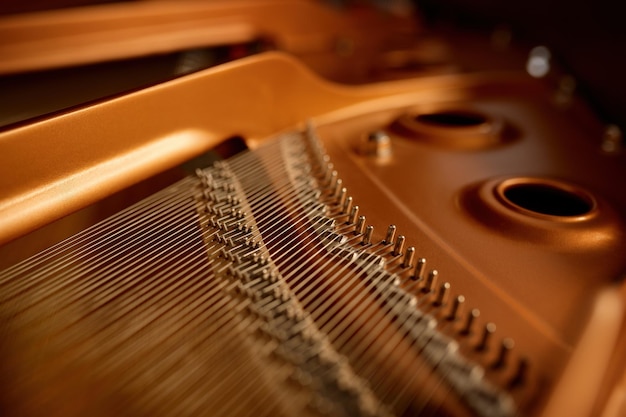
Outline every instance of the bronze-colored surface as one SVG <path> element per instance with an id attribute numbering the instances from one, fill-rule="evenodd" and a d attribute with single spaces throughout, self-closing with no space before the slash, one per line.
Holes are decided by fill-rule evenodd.
<path id="1" fill-rule="evenodd" d="M 351 196 L 374 227 L 374 240 L 381 240 L 388 225 L 393 224 L 451 287 L 452 295 L 464 294 L 468 308 L 480 308 L 479 326 L 495 321 L 497 341 L 509 336 L 515 340 L 514 359 L 528 358 L 529 370 L 527 385 L 511 391 L 525 415 L 547 417 L 558 415 L 619 417 L 624 407 L 624 384 L 626 232 L 626 196 L 619 182 L 626 177 L 626 153 L 601 151 L 603 127 L 586 105 L 574 97 L 564 107 L 548 84 L 517 71 L 469 74 L 427 75 L 417 78 L 352 86 L 336 84 L 318 76 L 361 81 L 382 48 L 380 36 L 362 30 L 368 21 L 349 22 L 317 5 L 301 2 L 243 2 L 232 5 L 190 2 L 179 5 L 147 2 L 94 9 L 1 18 L 0 51 L 7 57 L 0 71 L 11 72 L 122 57 L 269 36 L 281 48 L 302 60 L 277 51 L 239 60 L 133 93 L 0 133 L 0 243 L 10 252 L 13 240 L 209 150 L 228 138 L 240 134 L 252 150 L 279 132 L 302 128 L 311 120 Z M 338 31 L 345 29 L 355 44 L 362 61 L 348 62 L 334 49 Z M 460 338 L 465 354 L 484 364 L 493 363 L 498 351 L 475 352 L 480 333 Z M 364 152 L 363 142 L 374 132 L 384 132 L 391 141 L 384 153 Z M 501 383 L 512 368 L 489 371 L 488 379 Z M 390 372 L 401 382 L 407 364 Z M 25 345 L 25 361 L 38 350 Z M 29 60 L 46 45 L 51 45 L 42 56 Z M 191 30 L 196 24 L 205 28 L 206 33 Z M 40 37 L 44 28 L 50 35 L 47 40 Z"/>
<path id="2" fill-rule="evenodd" d="M 307 65 L 326 76 L 353 82 L 365 79 L 379 54 L 398 43 L 405 43 L 417 30 L 413 20 L 390 15 L 382 16 L 362 7 L 348 16 L 315 2 L 298 0 L 254 1 L 243 0 L 207 2 L 189 0 L 172 2 L 162 1 L 117 3 L 64 10 L 0 16 L 0 73 L 4 74 L 53 68 L 173 52 L 211 46 L 238 44 L 265 38 L 278 49 L 296 55 Z"/>

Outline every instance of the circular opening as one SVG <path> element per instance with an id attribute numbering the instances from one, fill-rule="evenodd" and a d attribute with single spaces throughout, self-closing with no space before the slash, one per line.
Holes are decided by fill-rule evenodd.
<path id="1" fill-rule="evenodd" d="M 586 198 L 582 195 L 571 190 L 558 187 L 553 185 L 534 183 L 521 184 L 511 185 L 504 190 L 503 194 L 506 199 L 517 206 L 530 211 L 546 215 L 566 217 L 575 216 L 580 216 L 589 213 L 593 207 L 593 203 L 590 198 Z"/>
<path id="2" fill-rule="evenodd" d="M 415 117 L 415 121 L 431 125 L 450 127 L 469 127 L 481 125 L 487 122 L 487 118 L 481 114 L 461 111 L 448 111 L 446 112 L 439 112 L 435 113 L 421 114 Z"/>
<path id="3" fill-rule="evenodd" d="M 452 109 L 426 109 L 428 111 L 410 110 L 399 118 L 391 127 L 394 132 L 409 139 L 451 150 L 478 150 L 496 147 L 516 139 L 516 132 L 498 115 L 485 114 L 477 110 L 456 107 Z"/>

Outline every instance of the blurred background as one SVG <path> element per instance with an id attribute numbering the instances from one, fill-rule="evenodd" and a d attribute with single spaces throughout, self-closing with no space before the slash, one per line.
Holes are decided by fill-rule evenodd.
<path id="1" fill-rule="evenodd" d="M 605 123 L 619 125 L 622 129 L 626 124 L 626 59 L 623 54 L 626 43 L 625 7 L 622 3 L 607 0 L 591 1 L 560 1 L 551 2 L 535 0 L 504 2 L 493 0 L 391 0 L 353 1 L 327 0 L 322 3 L 339 12 L 363 19 L 363 10 L 372 9 L 381 14 L 401 15 L 413 19 L 415 26 L 405 34 L 412 39 L 410 59 L 404 58 L 387 66 L 394 66 L 398 76 L 437 71 L 466 71 L 492 69 L 521 69 L 533 47 L 544 46 L 549 50 L 551 64 L 559 67 L 559 76 L 567 75 L 568 88 L 573 89 L 587 101 Z M 143 87 L 183 74 L 278 46 L 270 39 L 258 39 L 250 42 L 219 48 L 213 45 L 139 56 L 134 59 L 112 59 L 80 65 L 73 63 L 64 66 L 0 69 L 0 90 L 4 97 L 0 110 L 0 125 L 7 126 L 61 109 Z M 88 6 L 99 6 L 104 13 L 111 8 L 132 11 L 132 4 L 162 4 L 168 1 L 52 0 L 29 1 L 5 0 L 0 5 L 0 30 L 18 24 L 31 14 L 41 20 L 47 14 L 58 20 L 59 14 Z M 390 70 L 384 77 L 375 75 L 371 65 L 367 74 L 342 73 L 338 70 L 322 72 L 325 77 L 346 83 L 359 83 L 389 77 Z M 13 38 L 10 32 L 0 38 L 0 56 L 6 61 Z M 337 49 L 349 53 L 352 46 L 349 38 L 342 43 L 338 36 Z M 384 37 L 385 26 L 368 23 L 379 38 Z M 47 36 L 43 33 L 30 33 L 30 40 Z M 212 4 L 220 2 L 197 0 L 196 3 Z M 186 1 L 169 3 L 190 4 Z"/>

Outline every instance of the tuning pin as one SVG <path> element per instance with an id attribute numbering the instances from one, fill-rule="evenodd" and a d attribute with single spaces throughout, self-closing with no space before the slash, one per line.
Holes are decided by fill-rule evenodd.
<path id="1" fill-rule="evenodd" d="M 346 200 L 343 206 L 342 213 L 342 214 L 346 214 L 350 213 L 351 209 L 352 209 L 353 199 L 350 195 Z"/>
<path id="2" fill-rule="evenodd" d="M 413 264 L 415 256 L 415 248 L 413 247 L 408 247 L 406 251 L 402 264 L 403 269 L 404 268 L 411 268 Z"/>
<path id="3" fill-rule="evenodd" d="M 354 235 L 364 234 L 365 226 L 366 217 L 362 215 L 360 216 L 359 216 L 355 226 Z"/>
<path id="4" fill-rule="evenodd" d="M 358 205 L 354 205 L 351 210 L 346 223 L 349 224 L 355 224 L 358 215 L 359 207 Z"/>
<path id="5" fill-rule="evenodd" d="M 472 329 L 473 325 L 476 320 L 480 315 L 480 311 L 477 309 L 473 309 L 468 313 L 466 321 L 460 333 L 464 335 L 468 335 L 472 334 Z"/>
<path id="6" fill-rule="evenodd" d="M 496 328 L 495 324 L 490 322 L 490 323 L 485 324 L 485 325 L 481 339 L 479 343 L 476 347 L 477 352 L 478 351 L 482 351 L 487 350 L 488 345 L 490 340 L 492 336 L 495 332 Z"/>
<path id="7" fill-rule="evenodd" d="M 336 174 L 336 171 L 334 171 L 334 167 L 332 163 L 328 162 L 325 167 L 324 169 L 324 173 L 323 184 L 327 186 L 331 184 L 332 173 L 335 172 Z"/>
<path id="8" fill-rule="evenodd" d="M 422 292 L 427 293 L 433 292 L 436 285 L 438 275 L 438 271 L 436 270 L 431 270 L 426 280 L 425 284 L 422 288 Z"/>
<path id="9" fill-rule="evenodd" d="M 335 184 L 335 186 L 332 195 L 335 198 L 339 199 L 340 195 L 341 197 L 341 192 L 343 187 L 343 183 L 342 179 L 338 178 Z"/>
<path id="10" fill-rule="evenodd" d="M 364 245 L 369 245 L 371 242 L 373 231 L 374 227 L 372 225 L 368 225 L 365 230 L 361 244 Z"/>
<path id="11" fill-rule="evenodd" d="M 338 174 L 336 170 L 333 170 L 330 175 L 330 177 L 328 187 L 330 189 L 334 189 L 336 186 L 338 179 Z"/>
<path id="12" fill-rule="evenodd" d="M 447 320 L 451 321 L 455 321 L 457 320 L 462 306 L 465 301 L 465 297 L 463 295 L 459 295 L 454 299 L 449 315 L 447 316 Z"/>
<path id="13" fill-rule="evenodd" d="M 385 244 L 393 244 L 393 243 L 395 239 L 396 230 L 396 226 L 391 224 L 388 228 L 386 236 L 382 243 Z"/>
<path id="14" fill-rule="evenodd" d="M 444 282 L 440 287 L 439 291 L 435 300 L 432 304 L 436 306 L 441 306 L 445 305 L 447 300 L 446 300 L 451 286 L 449 282 Z"/>
<path id="15" fill-rule="evenodd" d="M 506 363 L 511 352 L 515 345 L 514 340 L 510 338 L 506 338 L 501 341 L 500 350 L 497 358 L 491 367 L 495 368 L 499 368 L 503 367 Z"/>
<path id="16" fill-rule="evenodd" d="M 344 187 L 342 187 L 338 197 L 338 205 L 339 207 L 343 207 L 345 203 L 347 195 L 347 189 Z"/>
<path id="17" fill-rule="evenodd" d="M 513 388 L 520 385 L 524 384 L 527 376 L 528 370 L 528 366 L 529 366 L 527 358 L 520 358 L 517 365 L 517 368 L 513 376 L 509 382 L 509 388 Z"/>
<path id="18" fill-rule="evenodd" d="M 393 255 L 395 256 L 402 255 L 404 251 L 405 240 L 405 236 L 401 235 L 397 238 L 392 254 Z"/>
<path id="19" fill-rule="evenodd" d="M 414 273 L 411 278 L 415 280 L 422 280 L 425 269 L 426 263 L 426 259 L 424 258 L 420 258 L 417 263 L 416 266 Z"/>

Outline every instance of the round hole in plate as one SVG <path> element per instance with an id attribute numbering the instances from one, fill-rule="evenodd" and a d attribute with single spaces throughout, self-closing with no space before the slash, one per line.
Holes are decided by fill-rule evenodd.
<path id="1" fill-rule="evenodd" d="M 626 242 L 624 235 L 625 226 L 619 213 L 605 199 L 578 185 L 556 177 L 497 177 L 465 187 L 459 195 L 458 204 L 471 216 L 491 231 L 516 240 L 546 244 L 556 248 L 567 249 L 602 251 L 609 247 L 613 248 L 622 247 Z"/>
<path id="2" fill-rule="evenodd" d="M 428 113 L 417 115 L 415 118 L 416 121 L 421 123 L 443 127 L 449 127 L 453 128 L 458 127 L 469 127 L 478 126 L 487 123 L 488 119 L 484 115 L 477 113 L 466 111 L 445 111 L 443 112 Z"/>
<path id="3" fill-rule="evenodd" d="M 507 124 L 502 117 L 496 114 L 488 114 L 477 110 L 462 108 L 443 108 L 438 110 L 432 109 L 428 111 L 409 111 L 395 121 L 391 128 L 395 133 L 404 137 L 418 142 L 452 150 L 480 150 L 494 148 L 507 143 L 517 138 L 516 130 Z"/>
<path id="4" fill-rule="evenodd" d="M 503 197 L 514 205 L 528 211 L 544 215 L 563 217 L 583 216 L 591 212 L 594 206 L 593 200 L 589 197 L 573 189 L 556 184 L 537 182 L 528 182 L 509 185 L 504 187 L 502 191 Z"/>

